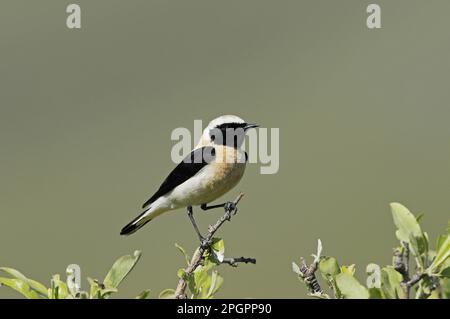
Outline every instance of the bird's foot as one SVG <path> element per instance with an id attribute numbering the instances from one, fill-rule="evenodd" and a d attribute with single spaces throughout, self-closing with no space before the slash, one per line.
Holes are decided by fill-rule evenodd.
<path id="1" fill-rule="evenodd" d="M 200 240 L 200 244 L 201 248 L 206 249 L 210 247 L 212 243 L 212 241 L 207 239 L 203 237 L 201 237 Z"/>
<path id="2" fill-rule="evenodd" d="M 228 222 L 231 218 L 231 216 L 233 216 L 238 212 L 238 208 L 236 203 L 231 201 L 226 203 L 225 202 L 224 209 L 227 214 L 226 220 L 227 218 Z"/>

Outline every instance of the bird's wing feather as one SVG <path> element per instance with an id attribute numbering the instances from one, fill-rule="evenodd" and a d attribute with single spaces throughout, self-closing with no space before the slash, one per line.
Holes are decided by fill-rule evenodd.
<path id="1" fill-rule="evenodd" d="M 193 150 L 189 155 L 187 155 L 181 163 L 179 163 L 163 182 L 156 193 L 149 199 L 143 204 L 143 208 L 145 208 L 161 196 L 173 190 L 174 188 L 183 183 L 198 173 L 200 170 L 214 159 L 215 155 L 214 147 L 207 146 Z"/>

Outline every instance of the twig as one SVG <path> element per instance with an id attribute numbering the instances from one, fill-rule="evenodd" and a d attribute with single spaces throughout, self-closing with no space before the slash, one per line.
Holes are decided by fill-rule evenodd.
<path id="1" fill-rule="evenodd" d="M 405 282 L 409 281 L 409 273 L 408 269 L 409 259 L 409 252 L 408 245 L 404 243 L 403 249 L 399 248 L 394 249 L 394 251 L 393 256 L 394 254 L 393 261 L 394 269 L 400 273 L 403 277 L 403 281 Z"/>
<path id="2" fill-rule="evenodd" d="M 410 280 L 405 283 L 409 288 L 413 286 L 421 280 L 425 275 L 425 274 L 419 271 L 412 276 Z"/>
<path id="3" fill-rule="evenodd" d="M 218 221 L 213 225 L 209 226 L 208 231 L 203 242 L 197 249 L 193 256 L 189 265 L 185 270 L 186 277 L 188 277 L 201 265 L 203 256 L 205 251 L 210 248 L 211 242 L 212 244 L 212 239 L 217 230 L 226 222 L 224 221 L 230 221 L 232 216 L 237 213 L 237 205 L 245 194 L 240 193 L 232 203 L 234 207 L 233 209 L 226 210 L 224 215 L 218 219 Z M 186 299 L 186 294 L 185 292 L 187 284 L 184 278 L 180 278 L 177 286 L 175 292 L 175 298 L 180 299 Z"/>
<path id="4" fill-rule="evenodd" d="M 313 263 L 308 266 L 302 257 L 299 269 L 300 271 L 300 276 L 304 281 L 311 296 L 322 298 L 330 298 L 323 291 L 319 284 L 315 275 L 316 270 L 317 271 L 321 256 L 322 246 L 320 239 L 318 241 L 317 254 L 313 255 L 314 259 Z"/>
<path id="5" fill-rule="evenodd" d="M 314 263 L 312 264 L 308 267 L 304 259 L 302 257 L 301 261 L 300 270 L 302 274 L 302 277 L 305 282 L 310 293 L 314 295 L 320 294 L 324 293 L 320 286 L 315 275 L 315 271 L 317 270 L 317 265 Z"/>
<path id="6" fill-rule="evenodd" d="M 252 258 L 240 257 L 236 257 L 238 258 L 224 258 L 222 262 L 222 264 L 228 264 L 233 267 L 237 267 L 238 265 L 238 263 L 249 263 L 256 264 L 256 259 Z"/>
<path id="7" fill-rule="evenodd" d="M 405 259 L 404 268 L 406 273 L 409 274 L 409 264 L 410 252 L 409 245 L 406 243 L 404 243 L 404 250 L 403 255 Z"/>
<path id="8" fill-rule="evenodd" d="M 403 249 L 398 248 L 394 250 L 394 256 L 393 261 L 394 269 L 400 273 L 403 278 L 400 284 L 403 290 L 405 299 L 410 299 L 410 292 L 411 288 L 421 280 L 426 275 L 419 268 L 410 278 L 409 269 L 409 256 L 410 252 L 408 243 L 402 242 Z"/>
<path id="9" fill-rule="evenodd" d="M 403 291 L 405 299 L 409 299 L 410 295 L 410 289 L 416 282 L 415 277 L 412 282 L 409 275 L 409 248 L 408 243 L 402 242 L 402 247 L 394 249 L 393 258 L 393 263 L 394 269 L 402 275 L 402 281 L 399 283 Z"/>

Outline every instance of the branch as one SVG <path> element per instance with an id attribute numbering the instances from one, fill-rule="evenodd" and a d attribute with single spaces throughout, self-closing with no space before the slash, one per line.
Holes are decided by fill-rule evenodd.
<path id="1" fill-rule="evenodd" d="M 320 239 L 318 241 L 317 254 L 313 255 L 314 259 L 313 263 L 308 266 L 302 257 L 299 269 L 300 272 L 299 275 L 304 281 L 311 296 L 322 298 L 329 299 L 328 295 L 324 293 L 317 280 L 315 273 L 317 271 L 321 256 L 322 246 Z"/>
<path id="2" fill-rule="evenodd" d="M 409 288 L 410 288 L 420 281 L 425 275 L 425 274 L 419 271 L 412 276 L 410 280 L 405 283 Z"/>
<path id="3" fill-rule="evenodd" d="M 230 221 L 232 216 L 236 214 L 237 210 L 237 205 L 245 194 L 240 193 L 232 203 L 234 207 L 228 208 L 230 209 L 225 208 L 225 214 L 221 217 L 218 220 L 214 225 L 210 225 L 207 233 L 203 242 L 196 250 L 193 256 L 189 265 L 185 270 L 186 277 L 188 277 L 201 265 L 203 256 L 205 251 L 209 249 L 214 235 L 217 231 L 226 221 Z M 179 281 L 175 291 L 175 299 L 187 299 L 185 291 L 187 284 L 183 277 Z M 226 260 L 237 262 L 247 262 L 256 263 L 255 259 L 240 257 L 242 258 L 227 258 Z M 233 262 L 226 262 L 224 258 L 224 262 L 228 263 L 232 266 Z"/>
<path id="4" fill-rule="evenodd" d="M 412 286 L 420 280 L 420 277 L 416 282 L 416 278 L 410 279 L 409 272 L 409 248 L 408 243 L 402 242 L 402 247 L 394 249 L 393 258 L 393 265 L 395 270 L 401 274 L 403 278 L 400 284 L 403 290 L 404 296 L 405 299 L 409 299 L 410 295 L 410 290 Z"/>
<path id="5" fill-rule="evenodd" d="M 402 275 L 403 279 L 400 284 L 403 290 L 405 299 L 410 299 L 410 291 L 413 286 L 418 283 L 421 279 L 425 277 L 426 274 L 421 271 L 420 268 L 410 277 L 409 270 L 409 258 L 410 252 L 409 247 L 407 243 L 402 242 L 403 249 L 397 248 L 394 251 L 394 256 L 393 260 L 394 268 L 397 271 Z"/>
<path id="6" fill-rule="evenodd" d="M 238 258 L 224 258 L 222 262 L 222 264 L 228 264 L 233 267 L 237 267 L 238 265 L 238 263 L 249 263 L 256 264 L 256 259 L 252 258 L 240 257 L 236 257 Z"/>
<path id="7" fill-rule="evenodd" d="M 409 281 L 409 272 L 408 268 L 409 262 L 409 248 L 407 243 L 403 243 L 403 249 L 399 248 L 394 249 L 394 251 L 393 256 L 394 254 L 393 261 L 394 269 L 400 273 L 403 277 L 403 281 L 405 282 Z"/>

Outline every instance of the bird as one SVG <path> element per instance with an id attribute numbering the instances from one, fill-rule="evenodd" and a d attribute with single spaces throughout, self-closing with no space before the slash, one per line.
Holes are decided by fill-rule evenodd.
<path id="1" fill-rule="evenodd" d="M 142 212 L 134 219 L 121 229 L 120 235 L 131 235 L 137 231 L 149 222 L 166 212 L 184 208 L 193 226 L 200 241 L 205 240 L 198 228 L 193 215 L 193 206 L 199 206 L 204 211 L 220 207 L 233 210 L 233 201 L 209 206 L 207 205 L 219 198 L 235 187 L 243 176 L 248 159 L 248 155 L 242 148 L 246 133 L 250 129 L 259 127 L 259 125 L 250 123 L 235 115 L 223 115 L 211 120 L 204 130 L 198 143 L 194 148 L 167 176 L 158 189 L 142 206 Z"/>

